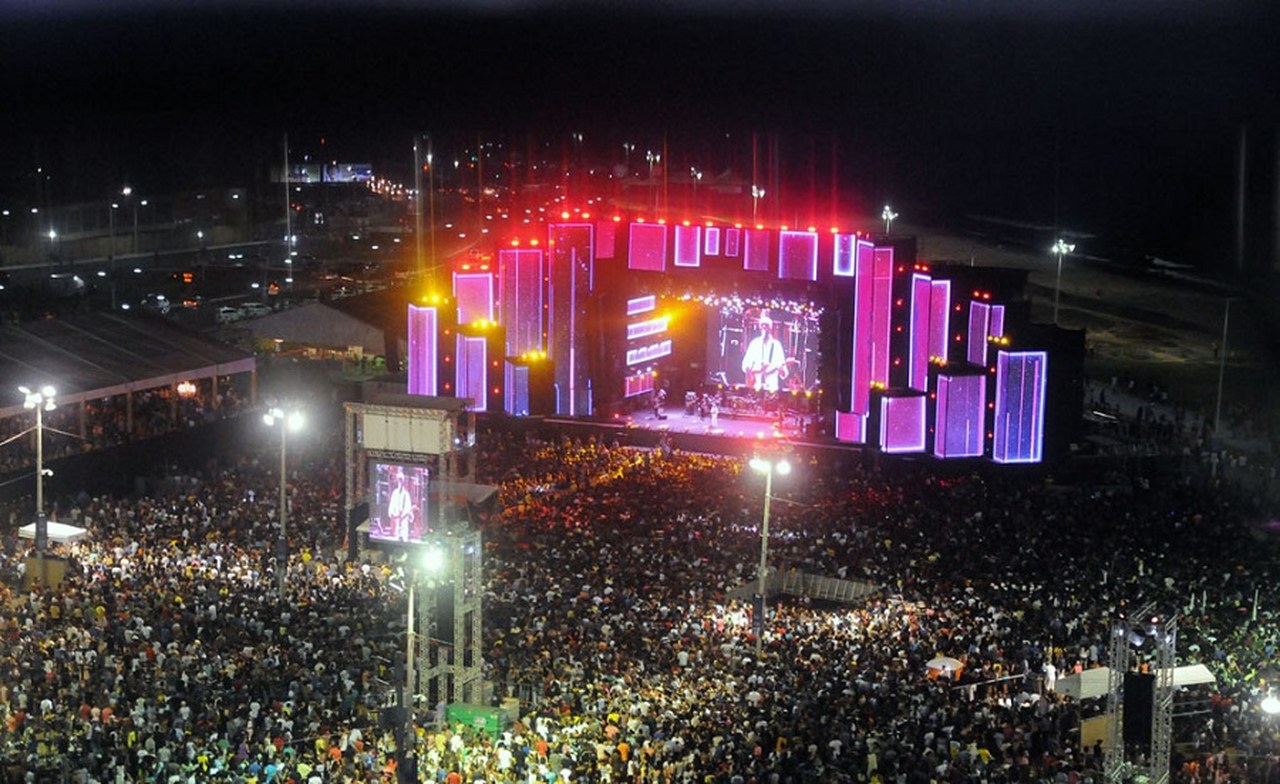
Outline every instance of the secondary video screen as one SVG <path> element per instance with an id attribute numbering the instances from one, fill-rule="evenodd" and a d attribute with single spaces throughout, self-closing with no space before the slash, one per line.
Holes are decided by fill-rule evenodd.
<path id="1" fill-rule="evenodd" d="M 430 532 L 428 509 L 429 469 L 425 466 L 375 461 L 371 463 L 370 476 L 372 484 L 369 533 L 370 540 L 414 543 L 423 541 Z"/>
<path id="2" fill-rule="evenodd" d="M 763 303 L 737 298 L 722 298 L 705 301 L 708 312 L 707 365 L 709 382 L 732 389 L 768 394 L 815 392 L 819 386 L 820 310 L 808 303 L 774 299 Z"/>

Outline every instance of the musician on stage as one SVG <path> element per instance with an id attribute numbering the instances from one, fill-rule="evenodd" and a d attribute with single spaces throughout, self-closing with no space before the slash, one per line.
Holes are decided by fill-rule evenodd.
<path id="1" fill-rule="evenodd" d="M 412 496 L 406 486 L 406 476 L 402 473 L 396 473 L 394 481 L 395 486 L 390 495 L 388 506 L 388 518 L 392 524 L 393 534 L 396 539 L 407 542 L 412 532 L 412 525 L 415 514 Z"/>
<path id="2" fill-rule="evenodd" d="M 781 380 L 787 376 L 786 356 L 783 344 L 772 335 L 773 322 L 767 310 L 762 310 L 757 325 L 760 332 L 749 343 L 743 357 L 741 366 L 746 378 L 747 387 L 758 392 L 776 393 L 779 389 Z"/>

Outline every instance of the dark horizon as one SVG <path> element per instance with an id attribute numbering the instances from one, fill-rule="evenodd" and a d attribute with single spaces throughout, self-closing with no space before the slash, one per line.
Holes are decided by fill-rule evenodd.
<path id="1" fill-rule="evenodd" d="M 295 152 L 369 163 L 393 176 L 409 177 L 413 133 L 431 133 L 442 139 L 554 140 L 583 132 L 587 151 L 628 140 L 653 146 L 669 139 L 672 161 L 699 154 L 724 134 L 775 133 L 794 179 L 807 177 L 806 151 L 838 149 L 840 190 L 868 205 L 890 200 L 917 215 L 980 213 L 1108 235 L 1143 251 L 1214 270 L 1204 255 L 1234 242 L 1238 139 L 1247 124 L 1255 151 L 1250 194 L 1273 198 L 1278 143 L 1271 17 L 1246 3 L 1207 10 L 1194 3 L 1148 4 L 1144 12 L 1108 12 L 1095 3 L 1066 3 L 1058 13 L 1023 14 L 996 2 L 965 14 L 918 3 L 919 14 L 874 3 L 837 13 L 813 2 L 791 17 L 774 4 L 755 4 L 739 19 L 709 1 L 681 14 L 652 6 L 621 14 L 590 13 L 559 4 L 490 4 L 468 14 L 446 4 L 384 4 L 369 11 L 341 3 L 306 10 L 288 5 L 209 4 L 181 11 L 151 3 L 108 14 L 65 4 L 48 13 L 10 9 L 6 23 L 12 39 L 0 62 L 0 86 L 14 110 L 0 129 L 0 199 L 19 207 L 36 197 L 35 167 L 53 176 L 47 197 L 56 203 L 92 200 L 125 182 L 153 191 L 247 183 L 278 161 L 285 132 Z M 1276 208 L 1254 203 L 1258 235 L 1266 240 Z"/>

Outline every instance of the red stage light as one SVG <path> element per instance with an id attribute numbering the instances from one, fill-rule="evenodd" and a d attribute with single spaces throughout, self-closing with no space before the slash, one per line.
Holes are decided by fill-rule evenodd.
<path id="1" fill-rule="evenodd" d="M 562 211 L 561 216 L 562 219 L 569 219 L 571 214 L 567 211 Z"/>
<path id="2" fill-rule="evenodd" d="M 835 234 L 839 233 L 838 227 L 834 227 L 834 226 L 830 228 L 830 233 Z"/>
<path id="3" fill-rule="evenodd" d="M 682 225 L 688 228 L 691 224 L 689 220 L 684 220 L 683 222 L 682 220 Z"/>
<path id="4" fill-rule="evenodd" d="M 763 230 L 764 228 L 763 224 L 756 224 L 755 228 L 757 229 L 755 230 Z"/>
<path id="5" fill-rule="evenodd" d="M 612 220 L 616 223 L 621 221 L 621 217 L 617 215 L 615 215 Z"/>
<path id="6" fill-rule="evenodd" d="M 647 220 L 643 217 L 636 217 L 635 222 L 644 224 Z"/>
<path id="7" fill-rule="evenodd" d="M 535 247 L 539 245 L 539 241 L 540 240 L 534 239 L 530 241 L 530 245 Z"/>
<path id="8" fill-rule="evenodd" d="M 783 225 L 780 227 L 781 231 L 787 231 L 789 230 L 789 226 L 787 225 Z"/>
<path id="9" fill-rule="evenodd" d="M 659 218 L 658 220 L 658 224 L 663 225 L 667 224 L 666 223 L 666 219 L 664 218 Z"/>
<path id="10" fill-rule="evenodd" d="M 513 239 L 510 244 L 511 244 L 511 247 L 519 247 L 520 243 L 520 239 Z"/>
<path id="11" fill-rule="evenodd" d="M 581 217 L 585 220 L 590 218 L 590 214 L 588 213 L 582 213 Z"/>

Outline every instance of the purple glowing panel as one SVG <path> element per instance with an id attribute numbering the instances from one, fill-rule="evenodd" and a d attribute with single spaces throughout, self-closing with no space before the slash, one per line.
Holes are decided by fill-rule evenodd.
<path id="1" fill-rule="evenodd" d="M 455 397 L 462 399 L 470 398 L 472 402 L 472 410 L 478 412 L 487 412 L 486 378 L 487 368 L 487 343 L 485 337 L 472 337 L 459 334 L 457 338 L 456 365 L 456 384 Z"/>
<path id="2" fill-rule="evenodd" d="M 725 230 L 725 238 L 724 255 L 727 257 L 737 257 L 740 253 L 740 240 L 741 230 L 737 228 L 729 228 Z"/>
<path id="3" fill-rule="evenodd" d="M 664 272 L 666 267 L 667 226 L 658 224 L 631 223 L 630 227 L 628 269 Z"/>
<path id="4" fill-rule="evenodd" d="M 997 362 L 992 458 L 997 463 L 1039 463 L 1043 456 L 1043 442 L 1047 357 L 1046 352 L 1018 352 L 998 351 Z"/>
<path id="5" fill-rule="evenodd" d="M 909 397 L 881 397 L 880 442 L 882 450 L 886 453 L 917 453 L 925 451 L 926 439 L 926 398 L 922 395 Z"/>
<path id="6" fill-rule="evenodd" d="M 506 329 L 506 339 L 505 352 L 507 356 L 515 356 L 542 348 L 543 289 L 543 254 L 542 250 L 514 249 L 499 251 L 500 309 L 501 320 Z"/>
<path id="7" fill-rule="evenodd" d="M 988 354 L 988 343 L 987 339 L 990 314 L 990 306 L 984 303 L 971 300 L 967 340 L 967 360 L 970 364 L 985 367 Z"/>
<path id="8" fill-rule="evenodd" d="M 853 277 L 855 270 L 855 236 L 848 234 L 836 234 L 835 239 L 833 274 L 840 277 Z"/>
<path id="9" fill-rule="evenodd" d="M 995 338 L 1000 338 L 1004 336 L 1005 306 L 1001 305 L 992 305 L 990 312 L 990 321 L 988 331 L 989 336 Z"/>
<path id="10" fill-rule="evenodd" d="M 627 300 L 625 313 L 629 316 L 634 316 L 649 312 L 656 308 L 656 295 L 647 295 Z"/>
<path id="11" fill-rule="evenodd" d="M 512 416 L 527 416 L 530 412 L 530 374 L 528 366 L 517 364 L 507 361 L 505 365 L 504 380 L 504 412 Z"/>
<path id="12" fill-rule="evenodd" d="M 667 332 L 670 320 L 669 316 L 662 316 L 631 323 L 626 325 L 627 335 L 627 340 L 635 340 Z"/>
<path id="13" fill-rule="evenodd" d="M 855 277 L 851 377 L 851 413 L 864 417 L 870 413 L 870 395 L 872 380 L 873 337 L 872 333 L 875 283 L 874 272 L 874 244 L 858 240 L 855 257 L 856 273 Z"/>
<path id="14" fill-rule="evenodd" d="M 674 265 L 678 267 L 699 267 L 701 263 L 701 227 L 678 225 L 675 229 L 675 248 Z"/>
<path id="15" fill-rule="evenodd" d="M 547 350 L 554 363 L 554 387 L 556 391 L 556 413 L 573 416 L 590 411 L 590 353 L 579 349 L 579 339 L 586 339 L 581 325 L 586 324 L 586 304 L 593 286 L 594 260 L 592 256 L 594 224 L 550 224 L 549 229 L 549 300 L 547 329 L 548 335 Z"/>
<path id="16" fill-rule="evenodd" d="M 951 309 L 951 282 L 947 280 L 935 281 L 931 283 L 932 291 L 930 301 L 929 334 L 929 356 L 942 365 L 946 364 L 950 355 L 949 324 Z"/>
<path id="17" fill-rule="evenodd" d="M 669 356 L 672 352 L 672 341 L 669 339 L 626 351 L 625 360 L 627 366 L 649 363 L 662 357 Z"/>
<path id="18" fill-rule="evenodd" d="M 874 285 L 871 333 L 872 341 L 872 358 L 871 381 L 887 387 L 889 382 L 890 356 L 890 338 L 892 318 L 892 294 L 894 251 L 892 247 L 876 247 L 873 254 L 874 264 Z"/>
<path id="19" fill-rule="evenodd" d="M 654 376 L 650 373 L 640 373 L 633 375 L 627 376 L 624 381 L 624 397 L 631 397 L 652 392 L 654 387 Z"/>
<path id="20" fill-rule="evenodd" d="M 818 235 L 814 232 L 784 231 L 779 234 L 779 259 L 778 278 L 783 279 L 817 281 Z"/>
<path id="21" fill-rule="evenodd" d="M 713 227 L 708 227 L 705 232 L 705 239 L 704 254 L 710 256 L 715 256 L 720 254 L 721 229 Z"/>
<path id="22" fill-rule="evenodd" d="M 616 254 L 616 236 L 618 223 L 611 221 L 597 221 L 596 226 L 596 250 L 595 255 L 597 259 L 613 259 Z"/>
<path id="23" fill-rule="evenodd" d="M 413 395 L 436 396 L 438 388 L 437 373 L 438 351 L 437 337 L 438 323 L 437 309 L 433 307 L 421 307 L 410 304 L 408 315 L 408 337 L 407 382 L 408 393 Z"/>
<path id="24" fill-rule="evenodd" d="M 457 306 L 457 319 L 459 324 L 469 324 L 481 319 L 488 321 L 494 321 L 494 283 L 493 274 L 486 272 L 478 273 L 453 273 L 453 293 Z"/>
<path id="25" fill-rule="evenodd" d="M 867 418 L 865 414 L 837 411 L 835 413 L 835 436 L 837 440 L 845 442 L 862 444 L 866 442 Z"/>
<path id="26" fill-rule="evenodd" d="M 928 378 L 930 305 L 932 292 L 931 279 L 928 275 L 913 274 L 912 279 L 908 352 L 908 386 L 919 391 L 926 391 Z"/>
<path id="27" fill-rule="evenodd" d="M 769 271 L 769 232 L 761 230 L 747 230 L 745 234 L 745 252 L 743 256 L 743 269 L 750 271 Z"/>
<path id="28" fill-rule="evenodd" d="M 933 454 L 940 458 L 977 457 L 983 455 L 983 439 L 986 390 L 986 375 L 956 376 L 943 374 L 938 376 Z"/>

